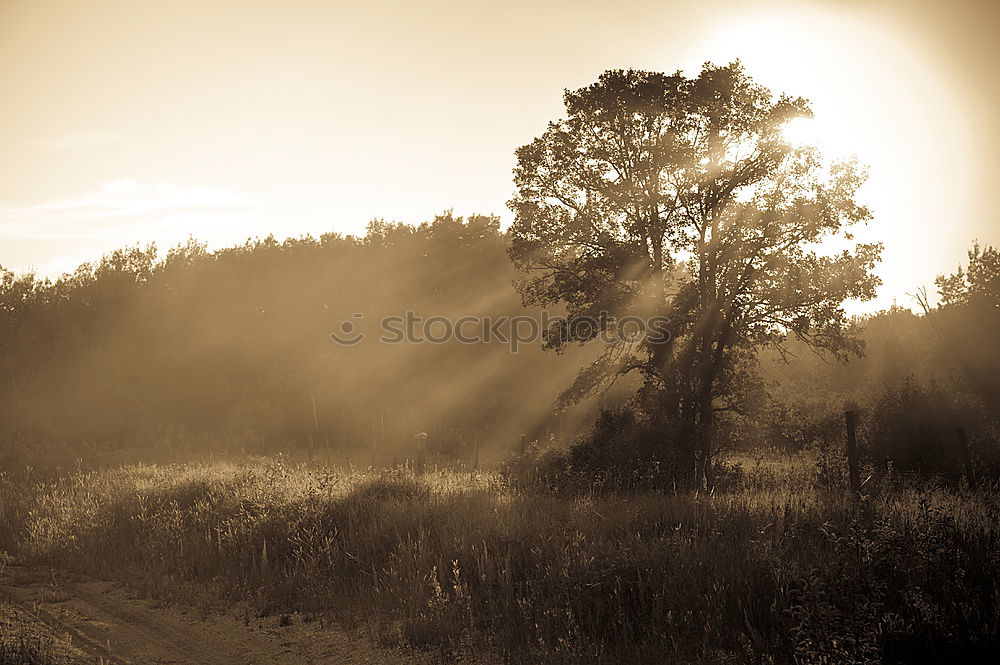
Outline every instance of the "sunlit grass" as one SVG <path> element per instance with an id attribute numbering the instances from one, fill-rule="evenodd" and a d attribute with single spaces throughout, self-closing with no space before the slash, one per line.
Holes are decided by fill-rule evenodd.
<path id="1" fill-rule="evenodd" d="M 496 473 L 339 472 L 280 463 L 133 466 L 68 476 L 21 499 L 19 548 L 25 557 L 119 579 L 160 598 L 247 606 L 255 614 L 298 612 L 327 615 L 377 631 L 381 638 L 421 646 L 494 652 L 514 662 L 630 662 L 672 660 L 683 662 L 756 662 L 760 660 L 837 663 L 836 653 L 884 651 L 888 638 L 923 649 L 941 648 L 926 633 L 946 630 L 955 649 L 984 641 L 997 625 L 998 502 L 992 493 L 969 494 L 950 489 L 874 487 L 860 507 L 837 484 L 824 483 L 815 455 L 791 459 L 741 458 L 739 481 L 714 494 L 564 495 L 527 491 Z"/>

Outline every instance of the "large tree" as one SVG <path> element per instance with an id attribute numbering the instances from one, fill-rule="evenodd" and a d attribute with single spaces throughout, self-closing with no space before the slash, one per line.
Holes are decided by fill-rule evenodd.
<path id="1" fill-rule="evenodd" d="M 697 465 L 710 485 L 714 412 L 733 407 L 736 379 L 761 345 L 779 345 L 791 335 L 837 355 L 859 348 L 846 333 L 845 299 L 871 299 L 879 280 L 872 274 L 881 246 L 854 243 L 848 229 L 872 215 L 854 199 L 865 174 L 853 163 L 826 163 L 815 147 L 791 145 L 782 131 L 789 121 L 812 114 L 805 99 L 772 95 L 735 63 L 720 68 L 707 63 L 696 78 L 635 70 L 605 72 L 595 84 L 565 94 L 566 117 L 551 123 L 541 136 L 517 150 L 510 256 L 525 275 L 519 286 L 526 303 L 566 305 L 569 317 L 549 330 L 547 345 L 557 348 L 607 337 L 606 331 L 625 315 L 670 317 L 672 337 L 618 337 L 592 366 L 585 369 L 569 394 L 578 397 L 629 371 L 642 371 L 672 426 L 688 431 L 699 452 Z M 583 317 L 600 323 L 596 326 L 572 324 Z"/>

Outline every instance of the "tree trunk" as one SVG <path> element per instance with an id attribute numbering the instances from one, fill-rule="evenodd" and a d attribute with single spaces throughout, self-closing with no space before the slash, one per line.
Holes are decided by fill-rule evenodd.
<path id="1" fill-rule="evenodd" d="M 715 482 L 713 466 L 713 431 L 714 410 L 711 383 L 707 389 L 703 388 L 700 398 L 698 435 L 701 466 L 701 473 L 704 479 L 705 489 L 710 491 L 714 488 Z"/>

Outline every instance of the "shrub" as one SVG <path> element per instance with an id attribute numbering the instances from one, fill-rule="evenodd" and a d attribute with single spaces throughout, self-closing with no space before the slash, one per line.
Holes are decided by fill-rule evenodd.
<path id="1" fill-rule="evenodd" d="M 542 485 L 551 489 L 594 492 L 625 491 L 664 491 L 690 487 L 694 476 L 695 465 L 693 448 L 682 440 L 675 429 L 656 427 L 654 423 L 631 408 L 624 407 L 613 410 L 602 410 L 590 433 L 580 437 L 566 450 L 534 445 L 522 456 L 515 458 L 506 468 L 509 475 L 518 480 Z"/>
<path id="2" fill-rule="evenodd" d="M 921 386 L 911 379 L 896 387 L 889 387 L 870 404 L 864 415 L 864 426 L 871 456 L 875 463 L 884 467 L 891 463 L 893 468 L 900 471 L 924 473 L 953 473 L 959 470 L 960 459 L 955 434 L 956 419 L 948 404 L 933 384 L 929 388 Z"/>

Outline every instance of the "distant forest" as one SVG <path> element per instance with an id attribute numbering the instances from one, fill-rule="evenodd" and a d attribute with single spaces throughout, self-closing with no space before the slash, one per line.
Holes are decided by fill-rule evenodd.
<path id="1" fill-rule="evenodd" d="M 373 443 L 382 464 L 405 452 L 417 431 L 431 431 L 440 451 L 458 457 L 477 437 L 517 445 L 521 434 L 541 438 L 557 424 L 551 412 L 556 394 L 578 370 L 573 362 L 544 352 L 538 343 L 511 354 L 505 344 L 378 344 L 379 319 L 411 310 L 423 316 L 524 315 L 498 218 L 485 216 L 459 218 L 446 214 L 418 227 L 373 221 L 363 238 L 332 234 L 281 241 L 269 238 L 210 253 L 194 239 L 158 259 L 155 247 L 120 249 L 53 282 L 3 271 L 0 306 L 0 426 L 5 436 L 83 445 L 169 445 L 221 451 L 269 452 L 309 446 L 367 464 Z M 352 347 L 338 346 L 328 336 L 355 313 L 364 313 L 358 329 L 369 333 L 368 341 Z"/>
<path id="2" fill-rule="evenodd" d="M 495 216 L 458 217 L 448 212 L 418 226 L 374 221 L 363 238 L 334 234 L 277 241 L 272 237 L 213 252 L 193 239 L 160 257 L 154 247 L 121 249 L 54 281 L 2 270 L 0 286 L 0 436 L 24 445 L 4 449 L 8 456 L 44 442 L 78 448 L 81 456 L 94 447 L 183 450 L 195 453 L 306 451 L 365 464 L 387 464 L 408 454 L 415 432 L 427 431 L 442 463 L 472 463 L 474 446 L 481 446 L 483 460 L 497 459 L 515 450 L 523 433 L 530 440 L 571 439 L 592 424 L 598 410 L 624 399 L 620 389 L 577 406 L 571 417 L 555 409 L 558 396 L 593 352 L 573 346 L 561 354 L 546 352 L 538 342 L 511 354 L 506 344 L 379 344 L 378 320 L 410 310 L 425 316 L 513 316 L 539 313 L 524 307 L 513 285 L 516 275 L 507 254 L 509 239 Z M 845 403 L 856 403 L 870 415 L 868 427 L 889 427 L 887 418 L 898 411 L 909 441 L 946 439 L 959 424 L 986 441 L 1000 414 L 1000 354 L 996 354 L 1000 313 L 1000 262 L 995 249 L 976 247 L 969 252 L 968 267 L 939 280 L 940 304 L 919 315 L 901 307 L 853 320 L 865 344 L 865 355 L 837 364 L 790 340 L 790 353 L 764 352 L 757 363 L 757 378 L 744 399 L 719 425 L 723 447 L 806 446 L 836 430 Z M 351 347 L 336 345 L 328 336 L 356 313 L 365 313 L 359 329 L 370 334 L 366 341 Z"/>

